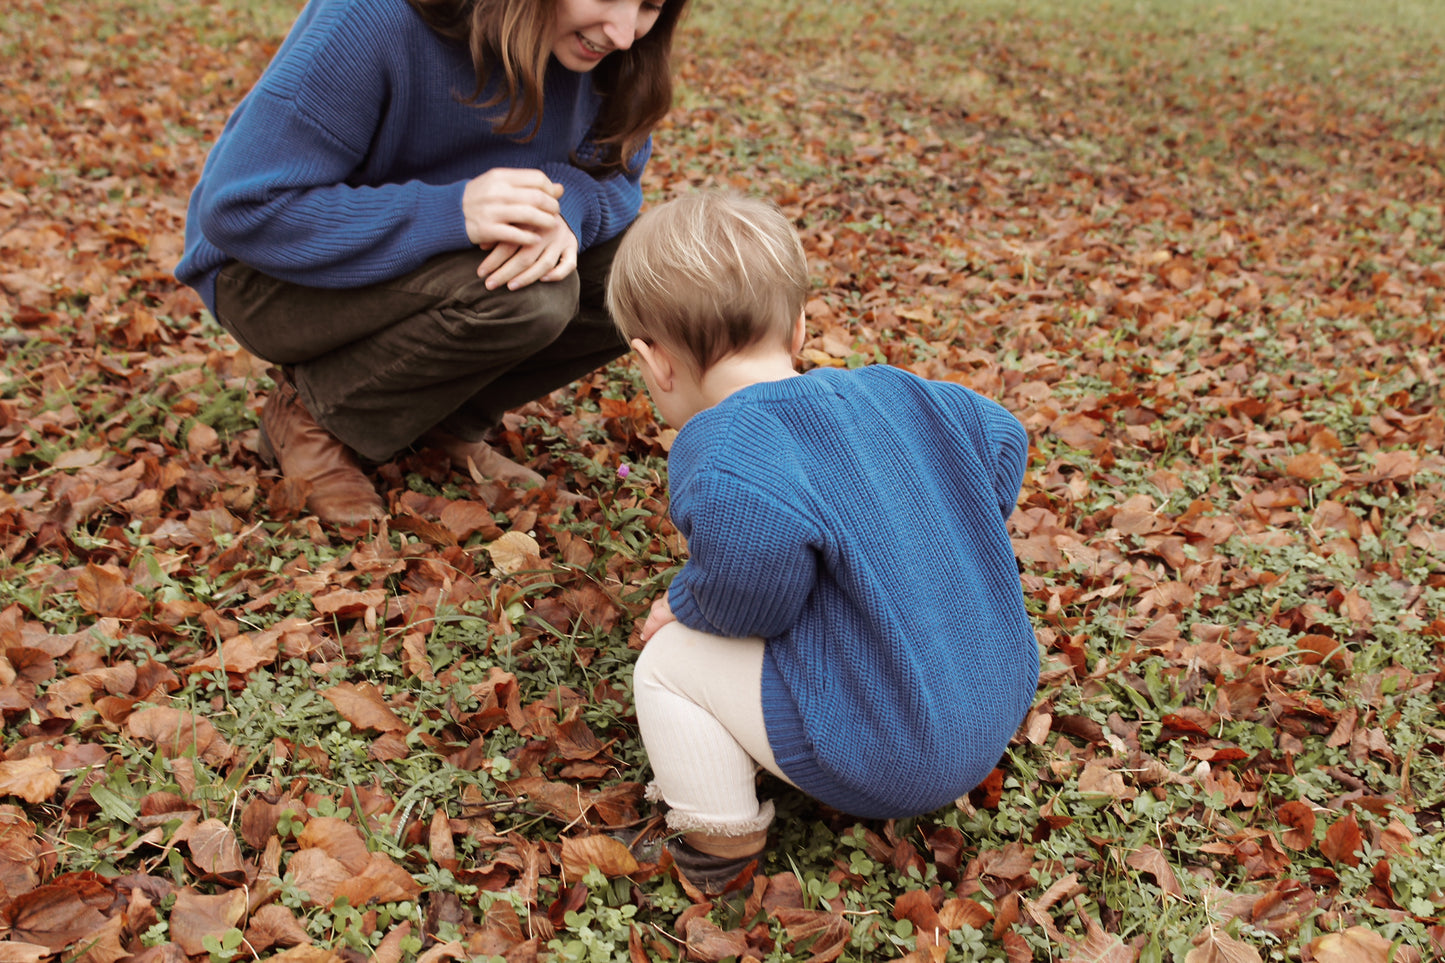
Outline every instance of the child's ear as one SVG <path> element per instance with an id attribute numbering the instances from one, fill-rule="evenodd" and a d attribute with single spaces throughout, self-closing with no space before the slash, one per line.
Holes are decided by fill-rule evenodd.
<path id="1" fill-rule="evenodd" d="M 806 316 L 805 311 L 800 311 L 793 333 L 791 348 L 791 354 L 795 356 L 799 354 L 807 338 L 806 321 Z"/>
<path id="2" fill-rule="evenodd" d="M 629 346 L 636 352 L 652 381 L 660 391 L 672 391 L 674 376 L 674 367 L 670 354 L 659 344 L 647 342 L 639 338 L 633 338 Z"/>

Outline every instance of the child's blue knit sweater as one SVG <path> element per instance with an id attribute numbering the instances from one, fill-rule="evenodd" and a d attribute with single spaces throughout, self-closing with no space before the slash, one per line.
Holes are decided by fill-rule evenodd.
<path id="1" fill-rule="evenodd" d="M 565 187 L 560 210 L 583 250 L 617 235 L 636 217 L 641 205 L 640 174 L 651 144 L 631 160 L 631 175 L 594 178 L 569 162 L 574 148 L 587 153 L 586 139 L 600 103 L 588 75 L 568 71 L 553 60 L 545 76 L 543 120 L 528 141 L 491 132 L 491 121 L 505 113 L 505 107 L 483 109 L 463 101 L 476 86 L 469 51 L 436 36 L 404 0 L 310 0 L 261 79 L 234 112 L 212 150 L 188 206 L 185 253 L 175 272 L 214 310 L 215 276 L 228 260 L 238 260 L 276 278 L 317 287 L 352 288 L 404 275 L 436 254 L 470 248 L 461 200 L 466 182 L 494 167 L 536 168 Z"/>
<path id="2" fill-rule="evenodd" d="M 1018 420 L 1000 406 L 958 385 L 927 381 L 894 367 L 874 366 L 847 372 L 831 369 L 747 387 L 690 419 L 678 434 L 669 459 L 671 515 L 688 542 L 690 558 L 669 588 L 668 599 L 678 620 L 695 629 L 730 637 L 763 636 L 767 641 L 761 692 L 769 741 L 781 770 L 802 790 L 843 811 L 870 819 L 918 815 L 942 807 L 977 785 L 994 767 L 1032 702 L 1038 679 L 1038 648 L 1025 608 L 1006 520 L 1015 507 L 1027 459 L 1028 437 Z"/>

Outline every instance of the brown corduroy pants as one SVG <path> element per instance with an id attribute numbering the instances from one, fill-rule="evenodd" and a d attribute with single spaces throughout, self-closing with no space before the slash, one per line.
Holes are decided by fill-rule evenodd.
<path id="1" fill-rule="evenodd" d="M 355 289 L 321 289 L 278 280 L 241 263 L 230 263 L 217 277 L 217 320 L 242 346 L 263 359 L 286 366 L 308 411 L 326 429 L 369 461 L 385 461 L 437 426 L 461 438 L 476 440 L 497 424 L 505 411 L 541 397 L 620 356 L 626 350 L 605 309 L 605 285 L 619 237 L 580 254 L 576 273 L 559 282 L 535 283 L 516 291 L 487 289 L 475 273 L 486 252 L 475 250 L 438 255 L 408 275 Z"/>

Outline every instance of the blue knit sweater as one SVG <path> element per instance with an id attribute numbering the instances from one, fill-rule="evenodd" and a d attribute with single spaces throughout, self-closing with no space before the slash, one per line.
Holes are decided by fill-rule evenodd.
<path id="1" fill-rule="evenodd" d="M 871 819 L 917 815 L 939 809 L 977 785 L 995 766 L 1033 699 L 1038 677 L 1038 647 L 1024 607 L 1017 565 L 1005 523 L 1016 503 L 1027 459 L 1028 437 L 1017 419 L 1000 406 L 958 385 L 927 381 L 894 367 L 874 366 L 847 372 L 833 369 L 747 387 L 690 419 L 678 434 L 669 458 L 671 513 L 691 553 L 667 597 L 678 620 L 695 629 L 732 637 L 759 635 L 767 640 L 761 696 L 769 741 L 781 770 L 802 790 L 840 810 Z"/>
<path id="2" fill-rule="evenodd" d="M 404 275 L 436 254 L 471 248 L 461 208 L 465 182 L 493 167 L 537 168 L 565 187 L 560 210 L 583 250 L 617 235 L 636 217 L 641 205 L 640 176 L 651 142 L 631 162 L 631 176 L 592 177 L 570 163 L 571 152 L 584 144 L 600 103 L 588 75 L 568 71 L 553 59 L 545 76 L 543 118 L 529 141 L 491 132 L 505 108 L 483 109 L 462 101 L 476 86 L 468 50 L 439 38 L 404 0 L 310 0 L 262 77 L 233 113 L 209 155 L 188 207 L 185 254 L 175 270 L 178 279 L 194 287 L 214 312 L 215 277 L 224 264 L 235 259 L 281 279 L 317 287 L 351 288 Z"/>

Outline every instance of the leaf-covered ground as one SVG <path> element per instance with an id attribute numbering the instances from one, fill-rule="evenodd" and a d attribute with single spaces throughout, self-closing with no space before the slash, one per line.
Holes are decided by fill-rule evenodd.
<path id="1" fill-rule="evenodd" d="M 635 620 L 684 556 L 665 514 L 665 431 L 624 363 L 510 417 L 505 442 L 588 501 L 564 509 L 549 491 L 502 490 L 419 453 L 376 470 L 393 514 L 381 532 L 329 531 L 298 510 L 304 494 L 265 469 L 254 452 L 265 366 L 238 350 L 173 279 L 187 197 L 210 139 L 268 59 L 296 6 L 274 0 L 241 9 L 149 0 L 64 5 L 8 0 L 0 67 L 0 696 L 0 961 L 465 960 L 1427 960 L 1445 952 L 1445 416 L 1445 247 L 1441 28 L 1427 0 L 1371 11 L 1221 16 L 1205 4 L 947 3 L 700 5 L 681 42 L 681 93 L 647 177 L 650 198 L 719 183 L 771 195 L 798 220 L 816 278 L 806 365 L 892 363 L 973 386 L 1016 412 L 1034 443 L 1014 536 L 1045 662 L 1037 703 L 992 779 L 950 810 L 898 823 L 856 823 L 779 786 L 774 846 L 746 886 L 718 901 L 696 900 L 667 867 L 635 863 L 604 834 L 652 818 L 628 691 Z"/>

